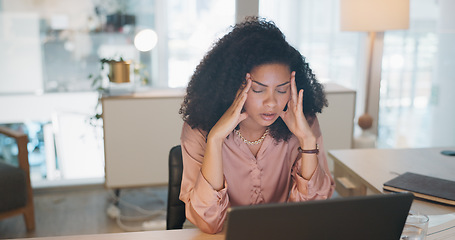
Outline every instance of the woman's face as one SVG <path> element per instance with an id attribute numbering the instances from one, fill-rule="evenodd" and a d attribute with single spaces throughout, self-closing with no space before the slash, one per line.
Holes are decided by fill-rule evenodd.
<path id="1" fill-rule="evenodd" d="M 247 79 L 251 79 L 252 83 L 244 106 L 245 111 L 248 113 L 248 118 L 243 121 L 254 123 L 264 126 L 270 126 L 281 114 L 290 98 L 290 87 L 291 73 L 289 68 L 287 65 L 274 63 L 272 64 L 266 64 L 255 67 L 247 76 Z"/>

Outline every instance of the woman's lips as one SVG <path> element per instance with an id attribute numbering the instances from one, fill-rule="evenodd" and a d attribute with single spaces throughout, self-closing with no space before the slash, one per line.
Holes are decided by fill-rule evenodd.
<path id="1" fill-rule="evenodd" d="M 262 114 L 261 115 L 261 116 L 263 119 L 267 121 L 271 121 L 275 119 L 276 114 L 272 113 L 264 113 Z"/>

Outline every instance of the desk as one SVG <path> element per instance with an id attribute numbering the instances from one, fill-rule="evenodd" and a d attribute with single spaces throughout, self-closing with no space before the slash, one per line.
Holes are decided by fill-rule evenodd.
<path id="1" fill-rule="evenodd" d="M 27 238 L 22 240 L 30 240 L 34 239 L 45 240 L 153 240 L 157 239 L 176 240 L 222 240 L 225 238 L 225 234 L 223 232 L 218 234 L 213 235 L 204 233 L 197 229 L 185 229 L 181 230 L 173 230 L 151 231 L 138 232 L 120 233 L 101 234 L 87 235 L 62 236 L 54 237 L 32 238 Z"/>
<path id="2" fill-rule="evenodd" d="M 377 194 L 383 193 L 383 183 L 407 171 L 455 181 L 455 157 L 451 157 L 440 154 L 441 150 L 455 150 L 455 146 L 446 148 L 428 148 L 406 149 L 360 149 L 332 150 L 327 154 L 334 160 L 334 175 L 337 186 L 336 187 L 337 192 L 342 196 L 347 196 Z M 451 213 L 455 212 L 455 207 L 441 204 L 432 203 L 425 201 L 415 200 L 411 208 L 430 215 Z"/>

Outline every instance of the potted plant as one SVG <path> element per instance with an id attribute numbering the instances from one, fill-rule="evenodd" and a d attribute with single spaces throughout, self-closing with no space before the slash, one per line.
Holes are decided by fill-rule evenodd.
<path id="1" fill-rule="evenodd" d="M 108 89 L 104 81 L 105 77 L 107 77 L 110 82 L 117 83 L 123 83 L 130 82 L 130 67 L 131 61 L 126 61 L 121 57 L 117 60 L 118 59 L 100 58 L 100 71 L 98 75 L 89 74 L 88 78 L 92 81 L 91 87 L 98 92 L 98 96 L 97 103 L 95 107 L 95 115 L 90 118 L 90 125 L 97 125 L 98 120 L 102 117 L 101 100 L 104 94 L 108 93 Z M 109 71 L 106 76 L 105 70 L 106 63 L 109 67 Z"/>
<path id="2" fill-rule="evenodd" d="M 105 83 L 104 79 L 108 79 L 110 83 L 118 84 L 123 83 L 131 83 L 130 74 L 130 67 L 133 61 L 129 60 L 125 60 L 121 57 L 116 59 L 114 58 L 102 58 L 99 60 L 100 64 L 100 70 L 98 75 L 89 74 L 88 78 L 92 81 L 91 87 L 98 92 L 98 98 L 97 103 L 95 107 L 95 115 L 90 118 L 90 125 L 97 125 L 98 120 L 102 118 L 102 114 L 101 101 L 103 94 L 107 94 L 109 89 L 107 87 L 108 84 Z M 139 63 L 134 63 L 133 66 L 134 66 L 133 70 L 135 75 L 138 76 L 140 83 L 144 85 L 149 84 L 150 81 L 148 72 L 145 69 L 143 64 Z M 105 70 L 106 65 L 109 67 L 108 72 Z"/>

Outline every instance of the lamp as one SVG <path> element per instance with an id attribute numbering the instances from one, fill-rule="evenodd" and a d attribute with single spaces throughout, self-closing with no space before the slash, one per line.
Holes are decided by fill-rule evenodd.
<path id="1" fill-rule="evenodd" d="M 151 50 L 156 46 L 158 39 L 156 32 L 151 29 L 146 29 L 139 31 L 136 35 L 134 39 L 134 44 L 136 48 L 137 49 L 142 52 L 150 51 Z"/>
<path id="2" fill-rule="evenodd" d="M 382 58 L 382 51 L 378 54 L 377 61 L 373 61 L 375 47 L 376 48 L 382 49 L 382 45 L 383 32 L 387 30 L 406 29 L 409 27 L 409 0 L 340 0 L 340 29 L 343 31 L 361 31 L 369 33 L 369 50 L 366 80 L 364 114 L 358 118 L 358 125 L 364 130 L 371 129 L 373 122 L 373 118 L 369 112 L 370 100 L 370 90 L 374 78 L 379 83 L 380 79 Z M 375 40 L 381 44 L 381 45 L 375 46 Z M 373 74 L 373 69 L 378 70 Z M 377 64 L 375 67 L 373 63 Z"/>

